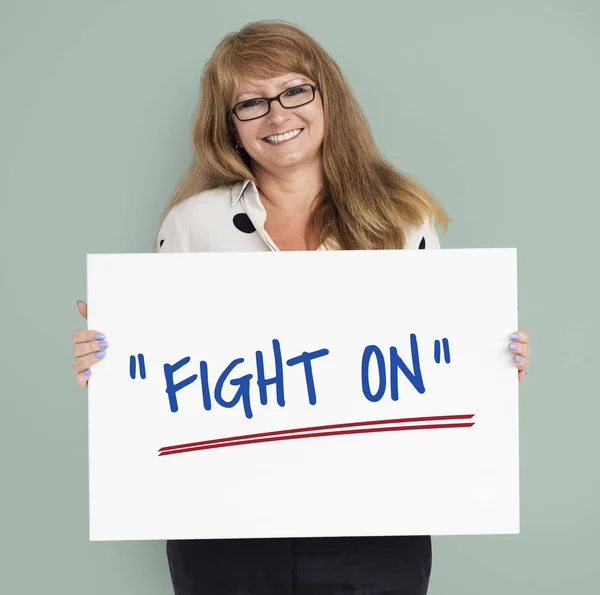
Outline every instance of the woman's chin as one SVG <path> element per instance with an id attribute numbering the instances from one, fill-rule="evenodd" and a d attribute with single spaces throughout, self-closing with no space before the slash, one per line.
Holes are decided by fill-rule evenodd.
<path id="1" fill-rule="evenodd" d="M 279 155 L 269 155 L 268 158 L 259 159 L 259 164 L 266 169 L 295 167 L 310 164 L 312 160 L 311 157 L 304 152 L 290 151 L 288 154 L 283 152 Z"/>

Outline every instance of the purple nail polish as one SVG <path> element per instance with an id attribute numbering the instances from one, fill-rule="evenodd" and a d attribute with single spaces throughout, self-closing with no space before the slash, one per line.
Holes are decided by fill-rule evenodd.
<path id="1" fill-rule="evenodd" d="M 519 355 L 518 354 L 515 358 L 515 362 L 517 363 L 521 363 L 522 361 L 522 357 Z"/>
<path id="2" fill-rule="evenodd" d="M 85 376 L 89 376 L 91 375 L 91 371 L 90 369 L 86 369 L 83 373 Z"/>
<path id="3" fill-rule="evenodd" d="M 518 345 L 513 343 L 511 344 L 510 345 L 510 350 L 512 351 L 516 351 L 518 349 Z"/>
<path id="4" fill-rule="evenodd" d="M 106 351 L 99 351 L 95 354 L 97 359 L 101 359 L 102 358 L 106 355 Z"/>
<path id="5" fill-rule="evenodd" d="M 102 341 L 98 343 L 98 347 L 101 349 L 106 349 L 109 345 L 107 341 Z"/>
<path id="6" fill-rule="evenodd" d="M 511 340 L 518 340 L 520 336 L 519 333 L 513 333 L 511 336 Z"/>
<path id="7" fill-rule="evenodd" d="M 101 333 L 96 333 L 95 335 L 95 339 L 98 340 L 102 340 L 106 338 L 105 334 Z"/>

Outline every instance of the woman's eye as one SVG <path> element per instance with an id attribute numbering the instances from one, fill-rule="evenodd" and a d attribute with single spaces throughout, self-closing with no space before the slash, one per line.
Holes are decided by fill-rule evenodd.
<path id="1" fill-rule="evenodd" d="M 304 93 L 308 90 L 304 87 L 295 87 L 290 89 L 286 92 L 286 96 L 296 96 Z"/>
<path id="2" fill-rule="evenodd" d="M 260 104 L 260 100 L 258 99 L 252 99 L 254 100 L 249 100 L 239 105 L 238 108 L 243 110 L 244 109 L 250 109 L 255 107 Z"/>

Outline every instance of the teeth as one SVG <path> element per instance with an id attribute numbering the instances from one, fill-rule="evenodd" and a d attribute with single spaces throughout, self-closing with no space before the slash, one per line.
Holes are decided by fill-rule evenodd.
<path id="1" fill-rule="evenodd" d="M 301 129 L 296 129 L 296 130 L 288 132 L 282 135 L 275 135 L 266 137 L 266 140 L 272 144 L 276 144 L 285 140 L 287 140 L 296 136 L 303 130 Z"/>

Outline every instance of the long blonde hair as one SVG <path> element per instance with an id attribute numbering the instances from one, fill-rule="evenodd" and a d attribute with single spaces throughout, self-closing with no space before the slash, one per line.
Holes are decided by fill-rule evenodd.
<path id="1" fill-rule="evenodd" d="M 322 159 L 325 183 L 310 219 L 307 232 L 315 232 L 321 243 L 331 239 L 341 249 L 400 249 L 404 247 L 408 228 L 421 225 L 426 218 L 431 218 L 446 231 L 449 219 L 434 197 L 418 182 L 395 168 L 378 150 L 364 116 L 339 67 L 323 48 L 309 35 L 291 24 L 279 21 L 261 21 L 248 24 L 238 32 L 229 34 L 221 40 L 204 69 L 200 86 L 200 99 L 196 109 L 192 131 L 193 161 L 166 205 L 161 222 L 175 205 L 200 192 L 247 179 L 256 182 L 248 156 L 237 153 L 233 125 L 227 112 L 238 77 L 268 78 L 290 72 L 302 74 L 318 82 L 323 103 L 325 126 L 322 150 Z"/>

